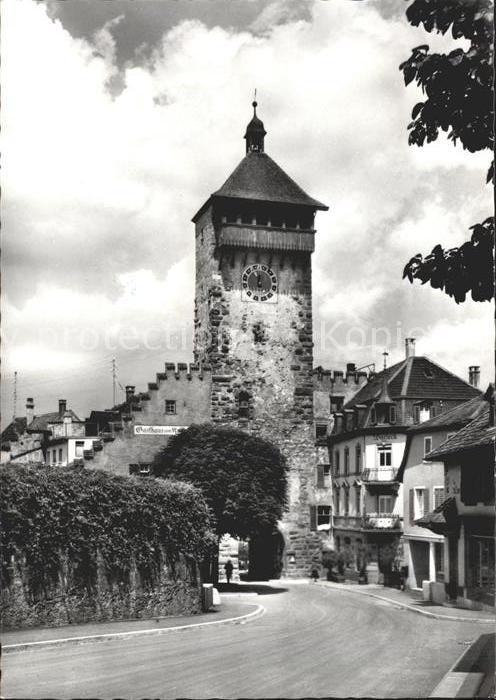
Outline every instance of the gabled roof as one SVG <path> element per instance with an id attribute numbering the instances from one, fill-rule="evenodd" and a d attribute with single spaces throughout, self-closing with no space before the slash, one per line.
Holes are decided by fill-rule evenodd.
<path id="1" fill-rule="evenodd" d="M 421 399 L 468 400 L 482 393 L 462 379 L 441 367 L 428 358 L 421 356 L 413 356 L 393 365 L 377 374 L 346 404 L 346 408 L 353 407 L 358 404 L 369 404 L 380 396 L 384 378 L 386 378 L 390 396 L 394 400 L 402 398 Z"/>
<path id="2" fill-rule="evenodd" d="M 212 194 L 208 201 L 214 198 L 229 198 L 255 200 L 273 203 L 290 204 L 309 207 L 321 210 L 328 210 L 328 206 L 311 197 L 291 178 L 280 167 L 274 160 L 264 152 L 249 152 L 243 159 L 220 188 Z M 203 205 L 192 220 L 195 221 L 206 205 Z"/>
<path id="3" fill-rule="evenodd" d="M 478 414 L 476 418 L 443 443 L 436 449 L 429 453 L 426 459 L 432 461 L 442 459 L 474 448 L 485 447 L 489 447 L 495 443 L 496 435 L 496 427 L 489 424 L 490 412 L 490 406 L 488 402 L 484 402 L 485 404 L 484 409 Z"/>
<path id="4" fill-rule="evenodd" d="M 434 430 L 440 430 L 448 428 L 461 427 L 476 418 L 479 414 L 485 410 L 487 404 L 482 394 L 471 399 L 448 410 L 428 420 L 413 426 L 408 429 L 408 433 L 413 433 L 430 432 Z"/>
<path id="5" fill-rule="evenodd" d="M 20 436 L 25 432 L 27 420 L 26 417 L 17 417 L 1 432 L 1 444 L 6 445 L 11 442 L 17 442 Z"/>
<path id="6" fill-rule="evenodd" d="M 41 432 L 49 430 L 49 425 L 63 422 L 63 418 L 58 411 L 55 412 L 47 413 L 40 416 L 36 416 L 33 420 L 27 427 L 28 432 Z M 64 415 L 69 414 L 73 422 L 77 422 L 82 423 L 81 419 L 71 409 L 67 409 Z"/>

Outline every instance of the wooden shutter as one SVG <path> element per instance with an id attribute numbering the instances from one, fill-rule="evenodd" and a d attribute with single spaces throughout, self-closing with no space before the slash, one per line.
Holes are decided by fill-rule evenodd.
<path id="1" fill-rule="evenodd" d="M 322 464 L 318 464 L 317 467 L 317 487 L 323 488 L 324 486 L 324 465 Z"/>
<path id="2" fill-rule="evenodd" d="M 410 524 L 413 524 L 414 518 L 414 489 L 412 488 L 410 489 L 409 490 L 409 520 Z"/>
<path id="3" fill-rule="evenodd" d="M 310 506 L 310 527 L 311 531 L 316 531 L 317 529 L 317 507 L 315 506 Z"/>
<path id="4" fill-rule="evenodd" d="M 430 506 L 429 501 L 429 489 L 425 487 L 424 494 L 424 515 L 426 515 L 429 511 Z"/>

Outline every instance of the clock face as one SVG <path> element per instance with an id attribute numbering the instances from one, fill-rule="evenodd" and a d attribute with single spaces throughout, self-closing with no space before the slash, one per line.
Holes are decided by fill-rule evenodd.
<path id="1" fill-rule="evenodd" d="M 277 293 L 277 278 L 274 272 L 266 265 L 256 263 L 249 266 L 245 269 L 242 275 L 242 287 L 247 299 L 255 301 L 265 301 L 274 300 Z"/>

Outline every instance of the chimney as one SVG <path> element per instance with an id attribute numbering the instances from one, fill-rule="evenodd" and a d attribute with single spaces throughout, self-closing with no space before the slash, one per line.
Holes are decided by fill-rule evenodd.
<path id="1" fill-rule="evenodd" d="M 34 401 L 32 397 L 26 399 L 26 417 L 27 425 L 28 427 L 33 420 L 34 418 Z"/>
<path id="2" fill-rule="evenodd" d="M 67 407 L 67 401 L 64 399 L 59 399 L 59 416 L 62 417 L 66 411 Z"/>
<path id="3" fill-rule="evenodd" d="M 414 338 L 405 338 L 405 355 L 407 360 L 410 357 L 414 357 L 415 355 L 415 345 L 416 339 Z"/>
<path id="4" fill-rule="evenodd" d="M 134 395 L 135 391 L 135 386 L 131 385 L 126 385 L 125 389 L 126 395 L 126 401 L 129 402 Z"/>
<path id="5" fill-rule="evenodd" d="M 480 376 L 480 366 L 469 366 L 469 384 L 475 388 L 479 388 Z"/>

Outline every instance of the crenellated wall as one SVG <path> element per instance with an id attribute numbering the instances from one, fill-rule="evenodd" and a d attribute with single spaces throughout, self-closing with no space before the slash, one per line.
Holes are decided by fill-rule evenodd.
<path id="1" fill-rule="evenodd" d="M 148 383 L 148 392 L 139 398 L 135 396 L 122 411 L 120 420 L 113 423 L 110 431 L 102 435 L 103 449 L 85 460 L 85 466 L 96 469 L 102 469 L 127 476 L 131 464 L 146 464 L 151 462 L 158 451 L 168 443 L 169 435 L 137 434 L 136 426 L 167 426 L 171 428 L 186 427 L 193 423 L 210 422 L 210 407 L 211 373 L 210 368 L 192 364 L 166 362 L 164 372 L 157 373 L 155 382 Z M 165 412 L 165 401 L 176 401 L 176 414 L 170 414 Z"/>

